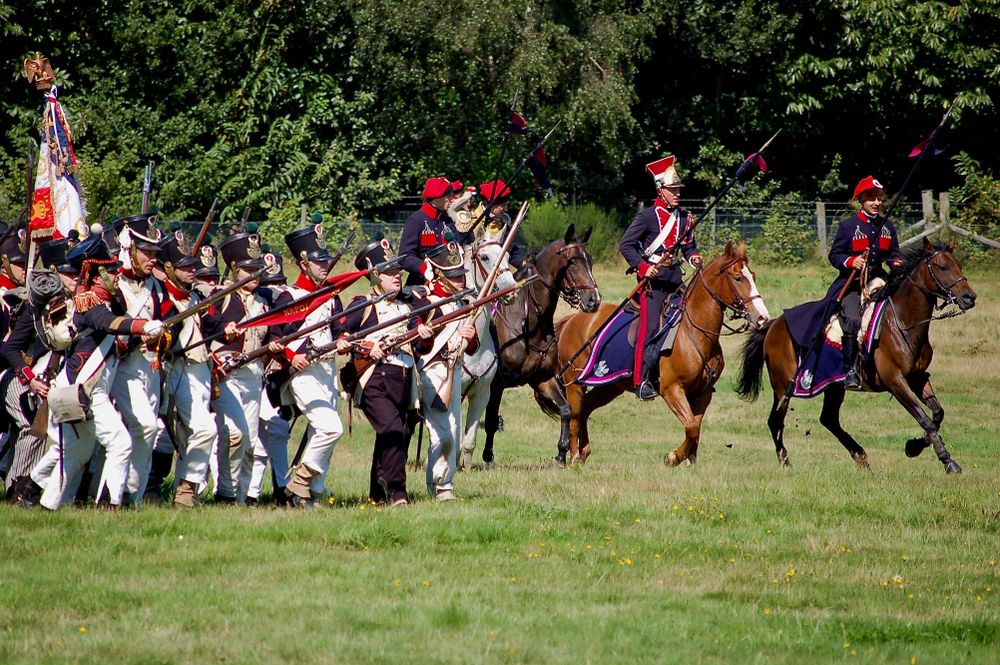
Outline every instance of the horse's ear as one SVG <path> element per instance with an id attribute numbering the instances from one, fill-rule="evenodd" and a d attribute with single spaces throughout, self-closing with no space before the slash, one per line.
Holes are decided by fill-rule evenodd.
<path id="1" fill-rule="evenodd" d="M 735 255 L 743 259 L 747 259 L 747 243 L 741 240 L 736 247 L 735 251 Z"/>
<path id="2" fill-rule="evenodd" d="M 728 256 L 733 256 L 733 245 L 732 241 L 728 241 L 725 247 L 724 255 Z"/>
<path id="3" fill-rule="evenodd" d="M 955 238 L 951 239 L 947 245 L 947 249 L 949 253 L 953 253 L 956 247 L 956 243 Z"/>
<path id="4" fill-rule="evenodd" d="M 580 242 L 583 243 L 587 243 L 591 235 L 592 231 L 592 227 L 590 228 L 589 228 L 584 232 L 580 238 Z"/>
<path id="5" fill-rule="evenodd" d="M 934 252 L 935 248 L 933 244 L 925 237 L 923 241 L 923 247 L 926 253 L 930 254 Z"/>
<path id="6" fill-rule="evenodd" d="M 567 229 L 564 238 L 564 243 L 569 244 L 575 237 L 576 233 L 575 228 L 575 224 L 571 223 Z"/>

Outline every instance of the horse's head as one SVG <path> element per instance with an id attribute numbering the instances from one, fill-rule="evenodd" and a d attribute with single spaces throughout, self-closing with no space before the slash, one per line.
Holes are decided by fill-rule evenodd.
<path id="1" fill-rule="evenodd" d="M 515 280 L 510 269 L 506 252 L 501 256 L 502 244 L 500 240 L 503 236 L 502 232 L 497 235 L 486 232 L 479 235 L 470 247 L 466 248 L 465 254 L 465 266 L 472 279 L 473 286 L 480 291 L 499 261 L 499 267 L 492 291 L 504 289 L 515 285 Z M 515 296 L 513 291 L 503 299 L 503 303 L 510 303 Z"/>
<path id="2" fill-rule="evenodd" d="M 563 237 L 542 250 L 536 258 L 535 267 L 544 283 L 557 286 L 563 299 L 571 306 L 589 313 L 595 312 L 601 304 L 601 296 L 592 272 L 593 261 L 585 247 L 591 233 L 590 228 L 580 236 L 576 236 L 575 225 L 571 223 Z"/>
<path id="3" fill-rule="evenodd" d="M 925 238 L 922 253 L 910 272 L 911 278 L 925 292 L 941 299 L 947 304 L 955 305 L 964 312 L 974 307 L 977 295 L 969 283 L 953 253 L 955 245 L 954 241 L 945 245 L 934 245 Z"/>
<path id="4" fill-rule="evenodd" d="M 726 246 L 724 253 L 712 260 L 701 272 L 706 286 L 722 307 L 730 309 L 736 316 L 744 318 L 754 329 L 761 329 L 771 318 L 762 297 L 757 288 L 755 280 L 755 274 L 749 267 L 745 243 L 741 242 L 735 248 L 730 241 Z"/>

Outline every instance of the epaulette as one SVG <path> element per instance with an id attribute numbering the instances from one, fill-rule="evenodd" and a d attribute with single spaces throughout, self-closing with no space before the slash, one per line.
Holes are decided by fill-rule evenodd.
<path id="1" fill-rule="evenodd" d="M 85 312 L 94 307 L 105 302 L 100 296 L 92 291 L 87 291 L 76 295 L 73 298 L 74 306 L 76 312 L 81 313 Z"/>

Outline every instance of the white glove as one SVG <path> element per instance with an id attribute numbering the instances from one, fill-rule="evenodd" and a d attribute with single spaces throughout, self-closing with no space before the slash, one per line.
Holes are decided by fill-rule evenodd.
<path id="1" fill-rule="evenodd" d="M 149 320 L 143 326 L 143 334 L 147 336 L 156 336 L 160 334 L 163 328 L 162 322 L 158 320 Z"/>

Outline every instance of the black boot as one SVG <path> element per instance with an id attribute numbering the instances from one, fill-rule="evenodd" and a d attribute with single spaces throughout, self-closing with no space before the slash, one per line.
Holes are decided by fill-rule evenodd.
<path id="1" fill-rule="evenodd" d="M 173 453 L 166 453 L 154 450 L 152 453 L 152 461 L 143 499 L 144 504 L 158 505 L 162 504 L 162 496 L 161 492 L 162 486 L 172 467 L 173 461 Z"/>
<path id="2" fill-rule="evenodd" d="M 856 335 L 851 333 L 845 333 L 842 339 L 842 348 L 844 364 L 847 370 L 845 381 L 845 389 L 850 390 L 860 390 L 862 386 L 860 376 L 857 368 L 858 346 Z"/>
<path id="3" fill-rule="evenodd" d="M 43 491 L 41 487 L 29 476 L 21 476 L 15 484 L 17 500 L 21 506 L 28 508 L 36 506 L 39 504 Z"/>

